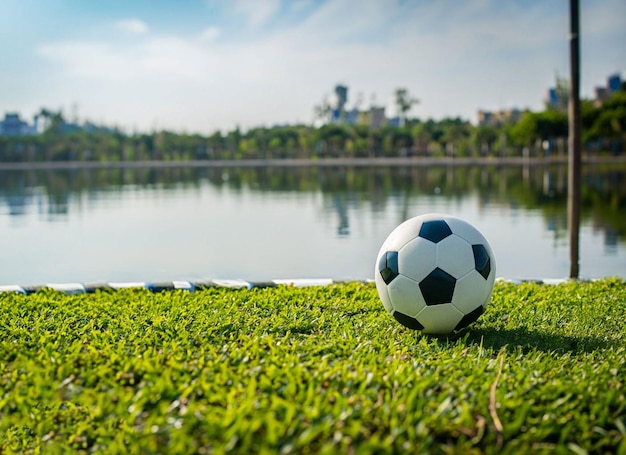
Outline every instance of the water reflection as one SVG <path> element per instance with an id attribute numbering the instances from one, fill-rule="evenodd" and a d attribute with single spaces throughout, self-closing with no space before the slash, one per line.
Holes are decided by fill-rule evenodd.
<path id="1" fill-rule="evenodd" d="M 498 275 L 510 277 L 564 277 L 568 271 L 567 200 L 567 168 L 563 166 L 507 166 L 441 167 L 337 167 L 199 168 L 0 171 L 0 232 L 0 263 L 14 265 L 0 269 L 0 284 L 36 284 L 43 281 L 152 280 L 226 278 L 263 279 L 303 277 L 372 278 L 372 261 L 382 241 L 395 225 L 414 215 L 430 211 L 444 211 L 480 223 L 498 256 Z M 582 277 L 626 274 L 626 166 L 587 166 L 583 168 L 582 215 Z"/>
<path id="2" fill-rule="evenodd" d="M 235 194 L 247 191 L 269 193 L 277 192 L 322 193 L 325 207 L 332 207 L 338 218 L 337 235 L 350 236 L 349 206 L 366 202 L 372 212 L 383 212 L 389 204 L 401 205 L 401 218 L 409 217 L 410 201 L 420 198 L 442 198 L 457 204 L 469 195 L 477 195 L 481 206 L 510 212 L 540 210 L 547 230 L 559 237 L 566 231 L 567 168 L 563 166 L 523 166 L 457 167 L 355 168 L 305 167 L 299 168 L 279 167 L 257 168 L 205 168 L 129 169 L 5 171 L 0 172 L 0 203 L 6 206 L 10 217 L 23 217 L 35 206 L 39 215 L 55 218 L 68 216 L 70 210 L 82 210 L 81 201 L 85 200 L 94 203 L 108 194 L 148 189 L 166 192 L 198 189 L 206 183 L 217 189 L 226 189 Z M 591 222 L 594 230 L 603 233 L 607 251 L 613 250 L 617 242 L 626 238 L 626 168 L 585 165 L 583 171 L 582 218 Z"/>

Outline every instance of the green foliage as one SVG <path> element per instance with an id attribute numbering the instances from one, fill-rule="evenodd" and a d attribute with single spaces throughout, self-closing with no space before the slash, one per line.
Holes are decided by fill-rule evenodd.
<path id="1" fill-rule="evenodd" d="M 284 287 L 247 290 L 212 288 L 192 293 L 182 291 L 155 293 L 137 289 L 70 296 L 46 290 L 30 295 L 0 294 L 0 453 L 151 453 L 160 452 L 177 453 L 530 453 L 624 453 L 626 449 L 626 398 L 624 394 L 626 343 L 626 283 L 618 278 L 594 282 L 547 285 L 496 283 L 489 310 L 469 329 L 449 338 L 428 337 L 401 327 L 382 308 L 373 285 L 356 283 L 310 288 Z"/>
<path id="2" fill-rule="evenodd" d="M 474 147 L 479 148 L 484 144 L 487 148 L 487 152 L 491 151 L 492 148 L 498 138 L 498 133 L 496 128 L 488 125 L 480 125 L 473 129 L 472 136 L 471 140 Z"/>
<path id="3" fill-rule="evenodd" d="M 532 143 L 537 137 L 537 120 L 536 115 L 531 112 L 525 112 L 522 117 L 511 129 L 511 137 L 516 145 L 527 145 Z"/>
<path id="4" fill-rule="evenodd" d="M 598 108 L 590 106 L 583 110 L 583 125 L 586 126 L 584 140 L 591 141 L 603 139 L 617 139 L 626 140 L 626 91 L 622 91 L 614 94 Z"/>
<path id="5" fill-rule="evenodd" d="M 537 135 L 541 140 L 560 137 L 567 137 L 568 133 L 568 118 L 566 114 L 558 110 L 551 109 L 553 110 L 548 110 L 535 114 L 537 118 Z"/>
<path id="6" fill-rule="evenodd" d="M 0 162 L 75 161 L 117 162 L 159 160 L 166 161 L 253 159 L 314 158 L 396 156 L 460 156 L 485 154 L 492 156 L 503 152 L 519 156 L 521 147 L 532 146 L 534 155 L 541 152 L 533 146 L 543 141 L 566 137 L 568 133 L 567 115 L 563 109 L 548 109 L 542 112 L 526 112 L 517 123 L 497 126 L 474 126 L 469 122 L 456 117 L 433 120 L 406 119 L 406 114 L 416 102 L 405 89 L 397 89 L 395 98 L 402 117 L 402 128 L 371 128 L 365 125 L 327 124 L 318 128 L 305 125 L 279 126 L 268 128 L 259 127 L 244 131 L 237 128 L 224 134 L 218 131 L 209 136 L 161 131 L 148 134 L 124 134 L 117 130 L 93 128 L 89 131 L 79 130 L 64 132 L 65 121 L 62 114 L 43 110 L 41 115 L 49 122 L 47 132 L 37 136 L 0 137 Z M 597 107 L 592 101 L 583 101 L 581 107 L 584 143 L 593 151 L 610 150 L 617 154 L 626 145 L 626 92 L 620 91 Z"/>
<path id="7" fill-rule="evenodd" d="M 540 113 L 527 112 L 523 115 L 519 122 L 512 127 L 511 132 L 511 136 L 515 144 L 520 145 L 528 145 L 538 140 L 540 141 L 562 137 L 567 137 L 568 133 L 568 120 L 566 114 L 558 110 L 550 109 Z"/>

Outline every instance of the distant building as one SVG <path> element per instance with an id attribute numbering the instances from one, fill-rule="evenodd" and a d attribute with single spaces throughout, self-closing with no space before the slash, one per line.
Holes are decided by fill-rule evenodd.
<path id="1" fill-rule="evenodd" d="M 343 111 L 348 98 L 348 86 L 338 85 L 335 88 L 335 92 L 337 105 L 335 106 L 338 110 Z"/>
<path id="2" fill-rule="evenodd" d="M 358 123 L 359 115 L 359 110 L 355 108 L 352 109 L 345 112 L 345 123 L 350 125 L 354 125 Z"/>
<path id="3" fill-rule="evenodd" d="M 386 124 L 385 107 L 379 107 L 373 106 L 367 111 L 363 111 L 359 112 L 358 123 L 361 125 L 365 125 L 374 128 L 379 128 Z"/>
<path id="4" fill-rule="evenodd" d="M 492 125 L 493 120 L 492 119 L 492 112 L 479 110 L 477 114 L 477 118 L 479 126 L 480 125 Z"/>
<path id="5" fill-rule="evenodd" d="M 594 100 L 597 101 L 603 101 L 609 98 L 610 94 L 608 89 L 605 87 L 595 87 L 594 90 Z"/>
<path id="6" fill-rule="evenodd" d="M 35 132 L 35 134 L 41 134 L 45 132 L 49 127 L 51 123 L 51 119 L 42 115 L 35 115 L 34 118 L 34 123 L 33 127 Z"/>
<path id="7" fill-rule="evenodd" d="M 37 133 L 35 126 L 29 124 L 25 121 L 21 119 L 19 113 L 5 113 L 4 119 L 0 121 L 0 135 L 12 136 L 29 135 Z"/>
<path id="8" fill-rule="evenodd" d="M 10 113 L 5 113 L 4 119 L 0 121 L 0 135 L 11 136 L 32 135 L 36 135 L 44 133 L 51 126 L 52 122 L 50 116 L 38 114 L 33 117 L 33 123 L 31 124 L 20 118 L 19 113 L 12 112 Z M 71 122 L 67 122 L 61 119 L 61 121 L 57 126 L 59 134 L 66 134 L 79 131 L 84 131 L 89 133 L 98 132 L 113 133 L 114 129 L 94 124 L 90 122 L 86 122 L 82 124 Z"/>
<path id="9" fill-rule="evenodd" d="M 607 80 L 607 88 L 609 92 L 611 94 L 621 90 L 621 87 L 622 83 L 621 78 L 619 74 L 615 74 L 610 76 L 609 76 Z"/>
<path id="10" fill-rule="evenodd" d="M 356 107 L 349 109 L 346 107 L 348 99 L 348 87 L 344 85 L 336 85 L 334 91 L 334 95 L 326 105 L 327 109 L 322 119 L 323 122 L 333 124 L 356 125 L 364 125 L 374 128 L 378 128 L 387 124 L 394 124 L 393 121 L 389 122 L 385 116 L 385 107 L 380 107 L 372 106 L 367 110 L 361 110 Z"/>
<path id="11" fill-rule="evenodd" d="M 557 94 L 556 88 L 552 87 L 547 90 L 545 100 L 546 104 L 550 106 L 554 106 L 558 105 L 559 101 Z"/>
<path id="12" fill-rule="evenodd" d="M 343 112 L 339 109 L 332 109 L 329 114 L 329 122 L 332 123 L 343 123 L 343 118 L 342 114 Z"/>
<path id="13" fill-rule="evenodd" d="M 496 126 L 500 126 L 507 123 L 517 123 L 526 111 L 516 108 L 497 111 L 487 111 L 479 110 L 477 114 L 478 125 Z"/>
<path id="14" fill-rule="evenodd" d="M 64 134 L 70 133 L 82 130 L 83 129 L 79 124 L 70 122 L 63 122 L 61 125 L 61 133 Z"/>
<path id="15" fill-rule="evenodd" d="M 334 97 L 332 98 L 329 106 L 330 110 L 328 111 L 327 120 L 330 123 L 340 124 L 341 123 L 346 123 L 346 115 L 345 106 L 347 101 L 348 93 L 348 87 L 341 85 L 336 85 L 334 92 Z"/>
<path id="16" fill-rule="evenodd" d="M 372 114 L 372 121 L 370 126 L 374 128 L 378 128 L 384 125 L 386 121 L 385 111 L 385 107 L 377 107 L 371 106 L 370 110 Z"/>
<path id="17" fill-rule="evenodd" d="M 391 127 L 398 127 L 402 126 L 402 121 L 401 117 L 397 116 L 396 116 L 388 119 L 387 120 L 387 125 Z"/>
<path id="18" fill-rule="evenodd" d="M 605 87 L 599 86 L 594 87 L 594 104 L 597 106 L 601 105 L 603 101 L 607 99 L 614 93 L 620 90 L 622 84 L 621 77 L 618 73 L 608 76 Z"/>

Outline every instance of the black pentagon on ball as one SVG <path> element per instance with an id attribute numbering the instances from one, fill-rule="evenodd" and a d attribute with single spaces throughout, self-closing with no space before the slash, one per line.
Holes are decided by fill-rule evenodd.
<path id="1" fill-rule="evenodd" d="M 399 312 L 398 311 L 394 311 L 393 315 L 396 320 L 403 325 L 411 329 L 418 330 L 423 330 L 424 326 L 418 322 L 415 318 Z"/>
<path id="2" fill-rule="evenodd" d="M 469 313 L 462 318 L 456 326 L 454 330 L 459 330 L 466 327 L 477 320 L 484 312 L 484 306 L 480 306 Z"/>
<path id="3" fill-rule="evenodd" d="M 491 270 L 490 267 L 490 258 L 488 253 L 484 245 L 480 244 L 472 245 L 475 262 L 475 267 L 478 272 L 487 280 Z"/>
<path id="4" fill-rule="evenodd" d="M 456 281 L 454 277 L 443 270 L 437 267 L 418 284 L 425 302 L 428 305 L 437 305 L 451 302 L 454 292 Z"/>
<path id="5" fill-rule="evenodd" d="M 420 228 L 419 235 L 421 237 L 431 241 L 436 244 L 453 233 L 447 223 L 443 220 L 432 220 L 424 222 Z"/>
<path id="6" fill-rule="evenodd" d="M 393 279 L 397 277 L 399 273 L 398 268 L 398 251 L 389 251 L 381 256 L 379 263 L 379 271 L 383 280 L 388 285 Z"/>

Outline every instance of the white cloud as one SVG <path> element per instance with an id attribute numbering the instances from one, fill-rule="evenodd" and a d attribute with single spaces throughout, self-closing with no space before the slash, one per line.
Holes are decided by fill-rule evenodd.
<path id="1" fill-rule="evenodd" d="M 216 27 L 207 27 L 202 31 L 200 35 L 200 39 L 207 42 L 214 41 L 220 33 L 220 29 Z"/>
<path id="2" fill-rule="evenodd" d="M 126 43 L 115 45 L 111 43 L 95 42 L 62 42 L 43 45 L 38 49 L 40 55 L 63 64 L 71 77 L 84 80 L 96 80 L 100 82 L 113 81 L 157 81 L 161 79 L 179 79 L 181 83 L 193 80 L 205 80 L 208 68 L 214 63 L 216 55 L 193 42 L 174 37 L 152 37 L 140 43 Z"/>
<path id="3" fill-rule="evenodd" d="M 564 75 L 567 70 L 567 10 L 553 12 L 538 5 L 532 8 L 521 8 L 514 3 L 489 0 L 451 5 L 447 2 L 407 3 L 392 9 L 385 2 L 362 2 L 357 9 L 349 0 L 333 0 L 324 3 L 296 27 L 287 27 L 243 42 L 229 43 L 222 23 L 191 34 L 164 35 L 154 31 L 138 41 L 120 40 L 117 36 L 94 41 L 51 42 L 38 47 L 39 55 L 56 64 L 57 78 L 47 77 L 43 84 L 63 81 L 47 90 L 60 99 L 84 99 L 80 110 L 88 115 L 90 102 L 96 118 L 105 117 L 120 123 L 148 129 L 158 120 L 159 127 L 209 132 L 217 128 L 245 127 L 311 120 L 313 107 L 340 82 L 349 85 L 351 103 L 360 91 L 368 101 L 374 93 L 379 104 L 387 103 L 396 87 L 405 87 L 422 102 L 412 112 L 423 117 L 459 116 L 474 120 L 476 110 L 515 107 L 540 108 L 545 89 L 554 82 L 555 69 Z M 280 6 L 278 2 L 253 2 L 237 1 L 237 10 L 244 11 L 250 24 L 260 26 L 276 15 Z M 590 15 L 586 26 L 609 22 L 610 8 L 598 9 L 594 16 Z M 596 51 L 596 69 L 607 74 L 615 70 L 602 60 L 603 51 Z M 624 44 L 617 43 L 612 48 L 624 51 Z"/>
<path id="4" fill-rule="evenodd" d="M 140 20 L 136 19 L 128 19 L 124 20 L 121 20 L 116 23 L 116 27 L 122 31 L 134 34 L 144 34 L 148 32 L 148 25 L 144 22 Z"/>
<path id="5" fill-rule="evenodd" d="M 114 81 L 127 79 L 132 77 L 132 66 L 129 71 L 121 71 L 132 58 L 129 58 L 133 51 L 117 52 L 110 44 L 99 42 L 57 42 L 41 45 L 37 50 L 38 54 L 49 60 L 61 63 L 63 68 L 67 73 L 67 78 L 71 80 L 77 78 L 89 78 Z"/>
<path id="6" fill-rule="evenodd" d="M 232 0 L 231 3 L 236 13 L 244 16 L 248 24 L 252 27 L 258 27 L 265 24 L 270 19 L 279 11 L 281 3 L 280 0 Z"/>

